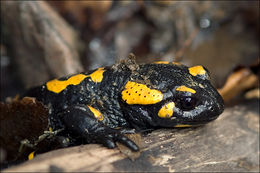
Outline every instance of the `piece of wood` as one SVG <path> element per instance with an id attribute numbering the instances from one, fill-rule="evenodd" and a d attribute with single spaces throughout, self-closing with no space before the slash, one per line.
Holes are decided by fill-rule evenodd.
<path id="1" fill-rule="evenodd" d="M 16 64 L 17 72 L 23 84 L 27 87 L 39 85 L 48 80 L 55 77 L 60 77 L 66 75 L 83 71 L 83 69 L 79 57 L 78 48 L 79 40 L 75 31 L 44 1 L 1 1 L 1 6 L 3 25 L 3 30 L 6 38 L 7 38 L 10 49 L 11 56 Z"/>
<path id="2" fill-rule="evenodd" d="M 27 158 L 28 154 L 33 151 L 33 148 L 26 147 L 21 145 L 22 141 L 26 140 L 32 144 L 38 141 L 40 135 L 42 135 L 48 126 L 48 109 L 40 102 L 38 102 L 35 98 L 25 97 L 20 100 L 17 98 L 12 100 L 11 103 L 6 103 L 0 102 L 0 148 L 6 152 L 6 156 L 5 160 L 8 161 L 16 160 L 20 158 Z"/>
<path id="3" fill-rule="evenodd" d="M 213 171 L 228 172 L 232 171 L 237 172 L 259 171 L 259 100 L 254 101 L 248 101 L 242 105 L 238 105 L 231 108 L 227 108 L 223 114 L 216 120 L 204 126 L 195 128 L 173 129 L 162 129 L 154 131 L 143 137 L 141 146 L 142 150 L 140 157 L 132 161 L 124 155 L 117 149 L 108 149 L 96 144 L 91 144 L 56 150 L 43 154 L 37 156 L 32 160 L 16 166 L 3 170 L 3 172 L 13 172 L 20 171 L 24 172 L 57 171 L 61 172 L 102 171 L 111 172 L 128 171 L 132 172 L 139 171 L 146 171 L 157 172 L 162 171 L 179 172 L 186 171 L 184 172 L 194 171 L 198 172 L 205 171 L 209 172 Z"/>

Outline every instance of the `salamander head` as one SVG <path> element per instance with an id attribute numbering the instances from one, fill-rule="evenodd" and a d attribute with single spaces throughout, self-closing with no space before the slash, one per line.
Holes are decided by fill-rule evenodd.
<path id="1" fill-rule="evenodd" d="M 133 119 L 139 119 L 142 123 L 146 122 L 153 126 L 170 127 L 185 127 L 204 124 L 216 119 L 224 110 L 224 104 L 222 98 L 214 87 L 210 83 L 208 70 L 201 66 L 187 67 L 183 65 L 168 63 L 161 63 L 159 64 L 149 64 L 141 65 L 136 78 L 132 78 L 133 80 L 127 82 L 121 93 L 121 97 L 126 114 Z"/>

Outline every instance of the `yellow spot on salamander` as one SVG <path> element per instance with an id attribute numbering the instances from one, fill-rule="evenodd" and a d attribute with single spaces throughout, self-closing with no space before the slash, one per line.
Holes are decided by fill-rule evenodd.
<path id="1" fill-rule="evenodd" d="M 53 129 L 50 127 L 49 126 L 49 131 L 52 132 L 53 132 Z"/>
<path id="2" fill-rule="evenodd" d="M 79 74 L 72 76 L 68 79 L 64 81 L 62 81 L 55 79 L 48 82 L 47 83 L 46 85 L 48 90 L 56 93 L 59 93 L 65 89 L 69 85 L 77 85 L 87 77 L 86 75 L 82 74 Z"/>
<path id="3" fill-rule="evenodd" d="M 157 61 L 153 63 L 157 64 L 169 64 L 169 62 L 167 61 Z"/>
<path id="4" fill-rule="evenodd" d="M 178 125 L 174 126 L 176 127 L 192 127 L 192 125 L 184 124 L 180 124 Z"/>
<path id="5" fill-rule="evenodd" d="M 34 158 L 34 153 L 36 152 L 31 152 L 28 156 L 28 160 L 30 160 Z"/>
<path id="6" fill-rule="evenodd" d="M 104 118 L 104 116 L 96 109 L 90 106 L 88 106 L 88 107 L 93 114 L 94 114 L 95 118 L 96 118 L 100 121 L 102 121 Z"/>
<path id="7" fill-rule="evenodd" d="M 194 94 L 195 93 L 197 92 L 193 89 L 187 87 L 183 85 L 179 87 L 175 90 L 178 91 L 189 92 Z"/>
<path id="8" fill-rule="evenodd" d="M 159 111 L 158 114 L 159 117 L 164 118 L 170 118 L 173 114 L 173 108 L 175 107 L 175 103 L 173 102 L 169 102 L 171 103 L 168 103 L 163 106 L 162 107 Z"/>
<path id="9" fill-rule="evenodd" d="M 103 78 L 103 74 L 105 70 L 104 71 L 104 67 L 100 67 L 102 68 L 98 68 L 96 71 L 89 75 L 87 76 L 90 76 L 92 81 L 98 83 L 96 82 L 101 82 Z"/>
<path id="10" fill-rule="evenodd" d="M 142 104 L 140 105 L 154 104 L 160 102 L 163 98 L 163 94 L 159 91 L 155 89 L 151 89 L 146 86 L 147 85 L 137 83 L 135 82 L 128 81 L 126 85 L 125 84 L 125 88 L 122 92 L 122 99 L 128 104 Z"/>
<path id="11" fill-rule="evenodd" d="M 172 64 L 177 65 L 181 65 L 181 63 L 176 62 L 172 62 Z"/>
<path id="12" fill-rule="evenodd" d="M 161 61 L 157 61 L 153 63 L 156 64 L 168 64 L 172 63 L 174 65 L 181 65 L 181 63 L 175 62 Z"/>
<path id="13" fill-rule="evenodd" d="M 46 84 L 48 90 L 56 93 L 60 93 L 62 91 L 67 88 L 68 85 L 77 85 L 81 83 L 85 78 L 90 77 L 92 81 L 98 83 L 96 82 L 101 82 L 103 78 L 104 68 L 102 67 L 103 68 L 99 68 L 95 71 L 89 75 L 79 74 L 72 76 L 66 80 L 63 81 L 55 79 L 48 82 Z"/>
<path id="14" fill-rule="evenodd" d="M 193 66 L 195 67 L 190 67 L 189 69 L 189 73 L 194 76 L 199 75 L 203 75 L 207 72 L 206 71 L 202 66 Z"/>

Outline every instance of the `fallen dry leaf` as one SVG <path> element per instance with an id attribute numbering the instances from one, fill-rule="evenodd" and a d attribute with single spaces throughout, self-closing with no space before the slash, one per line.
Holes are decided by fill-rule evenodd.
<path id="1" fill-rule="evenodd" d="M 259 79 L 257 75 L 253 73 L 251 69 L 250 68 L 242 67 L 244 68 L 240 68 L 232 73 L 227 79 L 226 82 L 222 88 L 218 90 L 221 95 L 226 102 L 230 100 L 241 93 L 242 92 L 246 90 L 257 86 L 258 84 Z"/>
<path id="2" fill-rule="evenodd" d="M 141 151 L 139 150 L 138 152 L 134 152 L 130 149 L 124 145 L 120 143 L 116 143 L 120 151 L 133 161 L 139 157 L 141 153 Z M 140 148 L 141 144 L 141 135 L 139 134 L 125 134 L 128 138 L 135 142 L 139 147 Z"/>

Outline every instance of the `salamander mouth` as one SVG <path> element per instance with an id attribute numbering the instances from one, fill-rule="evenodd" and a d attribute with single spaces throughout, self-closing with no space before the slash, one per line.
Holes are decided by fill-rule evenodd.
<path id="1" fill-rule="evenodd" d="M 184 124 L 193 126 L 197 126 L 204 125 L 218 118 L 218 116 L 209 118 L 202 120 L 204 119 L 200 120 L 196 120 L 188 121 L 184 121 L 180 122 L 180 124 Z"/>

